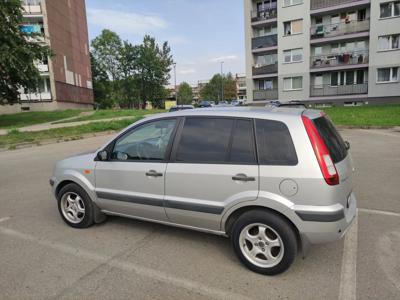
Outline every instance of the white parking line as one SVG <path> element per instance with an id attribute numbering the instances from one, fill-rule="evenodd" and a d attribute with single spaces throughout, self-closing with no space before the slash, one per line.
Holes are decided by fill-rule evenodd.
<path id="1" fill-rule="evenodd" d="M 0 223 L 6 221 L 10 219 L 10 217 L 2 217 L 4 218 L 0 218 Z"/>
<path id="2" fill-rule="evenodd" d="M 250 299 L 242 295 L 204 285 L 194 281 L 182 278 L 175 277 L 163 272 L 153 269 L 144 267 L 131 263 L 110 257 L 74 247 L 61 243 L 43 240 L 28 234 L 4 227 L 0 227 L 0 233 L 6 235 L 23 240 L 31 242 L 71 255 L 90 260 L 95 261 L 101 264 L 105 264 L 118 269 L 129 272 L 133 272 L 142 276 L 148 277 L 154 280 L 159 281 L 192 291 L 199 293 L 209 298 L 224 299 Z"/>
<path id="3" fill-rule="evenodd" d="M 359 208 L 358 211 L 361 212 L 372 214 L 378 214 L 387 216 L 391 216 L 400 217 L 400 213 L 398 213 L 387 211 L 377 210 L 371 209 Z"/>
<path id="4" fill-rule="evenodd" d="M 345 236 L 342 260 L 341 272 L 340 281 L 339 296 L 339 300 L 356 300 L 356 268 L 357 258 L 358 236 L 358 215 Z"/>

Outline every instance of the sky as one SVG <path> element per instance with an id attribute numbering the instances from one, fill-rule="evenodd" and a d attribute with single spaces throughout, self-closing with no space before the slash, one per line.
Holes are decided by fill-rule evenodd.
<path id="1" fill-rule="evenodd" d="M 243 0 L 114 0 L 110 1 L 98 0 L 86 0 L 86 4 L 90 41 L 97 36 L 106 28 L 114 31 L 123 39 L 136 44 L 141 42 L 145 33 L 155 37 L 160 44 L 164 41 L 168 41 L 174 60 L 177 64 L 176 69 L 176 76 L 177 84 L 183 81 L 195 84 L 200 80 L 208 80 L 216 73 L 220 73 L 222 60 L 223 62 L 223 73 L 243 74 L 245 70 L 245 58 Z M 172 71 L 170 85 L 174 85 L 174 76 Z"/>

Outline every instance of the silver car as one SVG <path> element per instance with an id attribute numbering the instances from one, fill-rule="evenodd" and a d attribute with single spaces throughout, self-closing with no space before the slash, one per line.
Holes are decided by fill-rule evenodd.
<path id="1" fill-rule="evenodd" d="M 356 199 L 353 193 L 352 175 L 353 169 L 348 143 L 343 140 L 327 116 L 319 111 L 300 108 L 271 108 L 232 107 L 181 111 L 148 117 L 131 125 L 97 151 L 65 159 L 57 163 L 50 181 L 62 219 L 71 227 L 84 228 L 103 221 L 107 215 L 122 216 L 202 231 L 230 237 L 234 250 L 239 258 L 249 269 L 262 274 L 273 275 L 287 270 L 300 250 L 304 253 L 310 244 L 323 243 L 341 239 L 356 216 Z"/>

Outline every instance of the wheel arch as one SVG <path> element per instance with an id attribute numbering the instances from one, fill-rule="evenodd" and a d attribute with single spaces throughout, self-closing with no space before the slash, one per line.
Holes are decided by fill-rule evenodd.
<path id="1" fill-rule="evenodd" d="M 224 228 L 223 228 L 227 236 L 230 236 L 233 225 L 238 218 L 244 213 L 253 210 L 263 211 L 267 211 L 276 215 L 277 215 L 286 221 L 292 228 L 296 236 L 297 243 L 300 248 L 302 248 L 302 244 L 303 244 L 301 235 L 297 227 L 287 216 L 280 212 L 274 209 L 265 206 L 257 205 L 249 205 L 247 206 L 243 206 L 238 208 L 229 214 L 229 215 L 224 224 Z"/>
<path id="2" fill-rule="evenodd" d="M 69 184 L 75 184 L 80 187 L 88 194 L 89 198 L 91 201 L 93 206 L 94 218 L 95 223 L 99 223 L 103 222 L 106 218 L 106 216 L 100 209 L 96 203 L 92 198 L 90 194 L 84 186 L 77 181 L 72 180 L 68 179 L 65 179 L 59 183 L 55 189 L 55 195 L 58 200 L 59 198 L 59 193 L 63 187 L 64 187 Z"/>
<path id="3" fill-rule="evenodd" d="M 58 197 L 59 193 L 63 187 L 67 185 L 72 183 L 76 184 L 80 186 L 79 183 L 76 182 L 71 180 L 64 180 L 60 182 L 55 189 L 55 196 Z"/>

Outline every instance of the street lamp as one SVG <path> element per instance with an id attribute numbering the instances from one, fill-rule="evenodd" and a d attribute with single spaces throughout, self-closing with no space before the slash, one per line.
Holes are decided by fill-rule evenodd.
<path id="1" fill-rule="evenodd" d="M 177 92 L 176 77 L 176 64 L 178 63 L 174 62 L 173 64 L 174 70 L 174 83 L 175 99 L 176 105 L 178 105 L 177 96 Z"/>
<path id="2" fill-rule="evenodd" d="M 223 74 L 223 63 L 225 62 L 221 61 L 221 101 L 225 100 L 224 99 L 224 89 Z"/>

